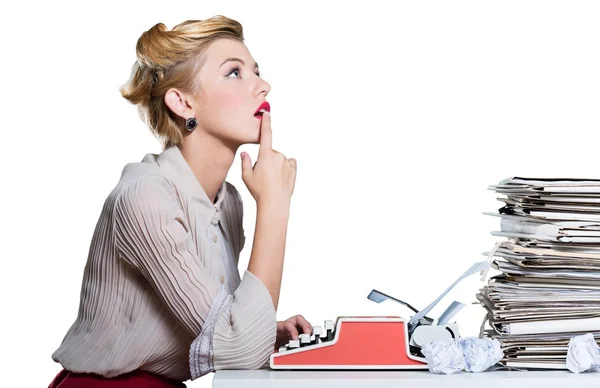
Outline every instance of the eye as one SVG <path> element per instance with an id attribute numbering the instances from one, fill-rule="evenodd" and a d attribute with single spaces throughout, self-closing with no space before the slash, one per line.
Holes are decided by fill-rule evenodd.
<path id="1" fill-rule="evenodd" d="M 228 78 L 229 77 L 235 73 L 237 73 L 237 76 L 234 78 L 239 78 L 241 70 L 239 66 L 235 66 L 228 74 Z M 260 73 L 258 70 L 255 74 L 259 77 L 260 77 Z"/>
<path id="2" fill-rule="evenodd" d="M 229 72 L 228 77 L 229 77 L 233 74 L 237 72 L 239 78 L 240 68 L 236 66 L 237 67 L 235 67 Z"/>

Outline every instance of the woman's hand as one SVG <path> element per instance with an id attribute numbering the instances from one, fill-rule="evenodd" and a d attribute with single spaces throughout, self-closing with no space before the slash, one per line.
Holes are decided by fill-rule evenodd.
<path id="1" fill-rule="evenodd" d="M 284 321 L 277 321 L 277 335 L 276 339 L 275 348 L 276 349 L 287 344 L 291 340 L 295 340 L 299 338 L 299 334 L 313 334 L 313 328 L 311 324 L 301 315 L 296 315 Z"/>
<path id="2" fill-rule="evenodd" d="M 260 145 L 257 162 L 253 168 L 250 156 L 244 152 L 241 153 L 242 163 L 242 178 L 249 191 L 258 203 L 271 203 L 288 205 L 295 186 L 296 174 L 296 160 L 292 158 L 288 159 L 281 153 L 272 149 L 272 141 L 271 118 L 269 112 L 265 111 L 261 119 L 260 138 Z"/>

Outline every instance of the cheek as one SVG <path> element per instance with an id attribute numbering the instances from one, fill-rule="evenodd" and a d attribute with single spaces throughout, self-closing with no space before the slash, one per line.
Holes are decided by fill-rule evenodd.
<path id="1" fill-rule="evenodd" d="M 243 99 L 239 93 L 235 93 L 224 91 L 219 92 L 221 93 L 216 93 L 213 100 L 217 110 L 222 114 L 232 115 L 234 113 L 242 107 Z"/>
<path id="2" fill-rule="evenodd" d="M 259 126 L 259 122 L 251 113 L 252 108 L 248 104 L 248 100 L 244 93 L 225 90 L 216 91 L 210 95 L 210 104 L 203 109 L 205 117 L 202 123 L 206 130 L 218 136 L 239 140 L 243 133 L 254 136 L 254 133 Z"/>
<path id="3" fill-rule="evenodd" d="M 227 133 L 232 134 L 252 128 L 247 126 L 252 124 L 255 119 L 251 112 L 252 108 L 248 104 L 248 99 L 243 93 L 222 91 L 214 95 L 213 103 L 211 105 L 215 111 L 211 114 L 214 125 L 223 133 Z"/>

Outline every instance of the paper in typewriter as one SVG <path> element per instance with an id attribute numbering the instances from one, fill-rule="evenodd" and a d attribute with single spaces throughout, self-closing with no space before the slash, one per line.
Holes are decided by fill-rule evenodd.
<path id="1" fill-rule="evenodd" d="M 511 178 L 489 187 L 499 195 L 496 199 L 502 204 L 497 213 L 485 213 L 499 218 L 500 230 L 492 231 L 494 235 L 505 239 L 494 250 L 492 265 L 500 274 L 491 278 L 477 295 L 477 299 L 487 311 L 490 328 L 484 334 L 500 340 L 506 357 L 500 362 L 508 366 L 556 369 L 566 369 L 566 358 L 568 343 L 572 336 L 591 332 L 600 343 L 600 180 L 588 179 L 545 179 Z"/>

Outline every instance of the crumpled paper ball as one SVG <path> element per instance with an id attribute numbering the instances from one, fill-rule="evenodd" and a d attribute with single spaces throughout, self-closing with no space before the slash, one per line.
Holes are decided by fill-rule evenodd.
<path id="1" fill-rule="evenodd" d="M 438 374 L 451 374 L 461 372 L 464 367 L 464 360 L 463 355 L 457 345 L 456 341 L 452 340 L 449 341 L 435 340 L 425 344 L 420 348 L 427 361 L 429 370 L 430 372 Z"/>
<path id="2" fill-rule="evenodd" d="M 578 373 L 590 370 L 600 371 L 600 348 L 594 338 L 593 334 L 587 333 L 588 334 L 574 336 L 569 343 L 566 364 L 569 370 L 574 373 Z"/>
<path id="3" fill-rule="evenodd" d="M 486 370 L 500 361 L 504 356 L 501 346 L 499 341 L 495 339 L 471 337 L 459 338 L 458 346 L 461 351 L 462 352 L 465 364 L 465 370 L 469 372 L 481 372 Z"/>

